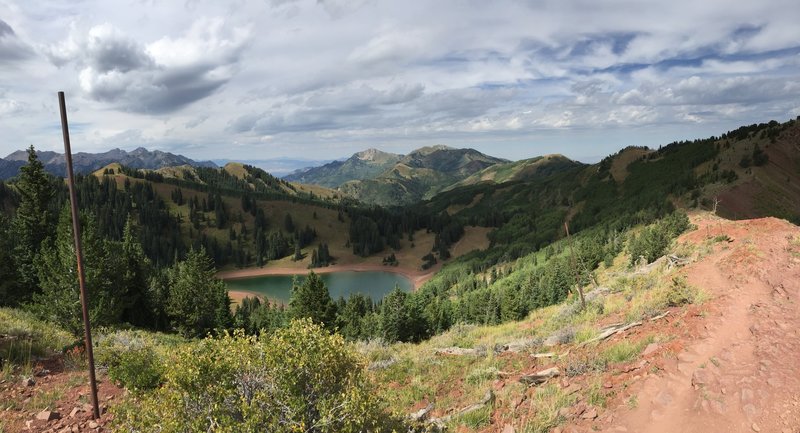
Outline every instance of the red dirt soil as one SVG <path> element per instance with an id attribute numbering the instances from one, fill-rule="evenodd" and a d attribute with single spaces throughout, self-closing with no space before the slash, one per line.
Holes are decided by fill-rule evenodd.
<path id="1" fill-rule="evenodd" d="M 107 411 L 108 407 L 120 400 L 124 390 L 114 385 L 101 371 L 98 375 L 98 400 L 101 411 L 101 419 L 91 420 L 92 407 L 90 403 L 88 376 L 85 370 L 74 371 L 66 370 L 60 357 L 35 362 L 33 370 L 35 384 L 29 385 L 20 381 L 12 382 L 4 381 L 0 382 L 0 424 L 7 433 L 25 432 L 56 433 L 79 432 L 102 432 L 111 431 L 106 427 L 113 417 Z M 37 420 L 35 416 L 43 410 L 42 403 L 34 406 L 32 402 L 44 400 L 47 395 L 55 395 L 54 402 L 47 405 L 46 410 L 58 412 L 60 418 L 49 421 Z"/>
<path id="2" fill-rule="evenodd" d="M 680 271 L 691 285 L 702 288 L 713 298 L 693 313 L 691 308 L 684 317 L 662 322 L 662 333 L 678 333 L 666 348 L 659 350 L 660 357 L 646 356 L 634 363 L 652 363 L 651 369 L 607 378 L 610 388 L 625 383 L 595 420 L 583 420 L 554 429 L 565 433 L 598 431 L 613 432 L 769 432 L 800 433 L 800 228 L 782 220 L 772 218 L 738 221 L 728 221 L 709 216 L 694 216 L 693 221 L 699 228 L 681 237 L 679 241 L 700 244 L 712 237 L 726 235 L 733 241 L 716 243 L 711 253 Z"/>

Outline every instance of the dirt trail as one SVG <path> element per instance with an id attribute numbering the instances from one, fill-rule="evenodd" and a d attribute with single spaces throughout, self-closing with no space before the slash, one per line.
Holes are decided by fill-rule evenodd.
<path id="1" fill-rule="evenodd" d="M 682 237 L 683 241 L 699 244 L 711 237 L 727 234 L 733 242 L 724 242 L 709 255 L 682 270 L 691 285 L 704 288 L 712 297 L 707 317 L 698 317 L 699 336 L 682 342 L 684 349 L 667 366 L 665 371 L 633 385 L 628 391 L 637 396 L 638 405 L 633 409 L 623 404 L 610 408 L 611 416 L 602 431 L 617 432 L 769 432 L 800 433 L 800 229 L 784 221 L 772 218 L 742 221 L 728 221 L 701 216 L 693 221 L 699 229 Z"/>

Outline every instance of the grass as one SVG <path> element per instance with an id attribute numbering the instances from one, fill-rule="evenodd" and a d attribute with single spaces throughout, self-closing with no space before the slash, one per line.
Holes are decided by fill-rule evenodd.
<path id="1" fill-rule="evenodd" d="M 61 389 L 55 389 L 48 391 L 41 391 L 35 394 L 31 400 L 28 408 L 38 411 L 38 410 L 51 409 L 51 410 L 56 408 L 56 403 L 63 398 L 65 392 Z"/>
<path id="2" fill-rule="evenodd" d="M 558 413 L 560 409 L 570 406 L 575 403 L 577 396 L 573 395 L 568 395 L 562 391 L 558 385 L 553 384 L 539 388 L 534 392 L 530 402 L 531 414 L 526 421 L 521 430 L 522 433 L 546 433 L 563 421 Z"/>
<path id="3" fill-rule="evenodd" d="M 608 399 L 607 395 L 602 391 L 602 384 L 601 379 L 602 378 L 598 377 L 591 383 L 588 389 L 587 394 L 587 402 L 591 405 L 598 407 L 605 407 Z"/>
<path id="4" fill-rule="evenodd" d="M 58 388 L 47 391 L 38 390 L 27 403 L 16 400 L 10 400 L 2 406 L 13 410 L 34 411 L 40 411 L 46 409 L 52 410 L 56 408 L 56 403 L 64 397 L 64 388 Z"/>
<path id="5" fill-rule="evenodd" d="M 11 337 L 10 339 L 0 340 L 0 352 L 4 357 L 8 353 L 5 346 L 11 342 L 23 340 L 27 340 L 31 342 L 29 350 L 33 356 L 45 356 L 61 350 L 75 341 L 74 337 L 56 326 L 38 319 L 31 314 L 21 310 L 6 308 L 0 308 L 0 335 Z"/>
<path id="6" fill-rule="evenodd" d="M 648 344 L 652 343 L 655 339 L 652 335 L 637 342 L 633 342 L 629 340 L 622 340 L 612 345 L 600 352 L 598 358 L 601 363 L 606 365 L 611 364 L 627 362 L 637 357 L 644 349 Z"/>
<path id="7" fill-rule="evenodd" d="M 729 236 L 725 234 L 714 236 L 711 240 L 712 243 L 725 242 L 731 242 L 732 240 Z"/>
<path id="8" fill-rule="evenodd" d="M 31 314 L 20 310 L 5 308 L 0 308 L 0 369 L 0 377 L 7 380 L 13 379 L 15 375 L 28 376 L 32 374 L 32 360 L 36 357 L 51 356 L 70 344 L 74 339 L 70 334 L 53 325 L 38 319 Z"/>
<path id="9" fill-rule="evenodd" d="M 635 395 L 631 395 L 626 401 L 627 407 L 632 410 L 638 407 L 638 397 Z"/>
<path id="10" fill-rule="evenodd" d="M 478 385 L 486 381 L 495 379 L 498 374 L 498 369 L 494 367 L 481 367 L 473 369 L 466 377 L 465 381 L 472 385 Z"/>
<path id="11" fill-rule="evenodd" d="M 491 406 L 487 406 L 482 408 L 462 415 L 454 419 L 451 423 L 454 427 L 462 425 L 472 429 L 479 429 L 489 424 L 491 418 L 492 410 Z M 458 430 L 454 428 L 453 430 Z"/>
<path id="12" fill-rule="evenodd" d="M 686 279 L 672 278 L 672 271 L 665 266 L 655 266 L 646 271 L 630 269 L 624 252 L 597 272 L 597 283 L 610 289 L 608 294 L 595 300 L 585 309 L 576 308 L 575 299 L 571 298 L 564 303 L 534 310 L 522 321 L 491 326 L 457 325 L 446 332 L 420 344 L 385 345 L 374 342 L 358 344 L 359 350 L 371 361 L 393 358 L 398 361 L 388 368 L 372 372 L 378 390 L 396 415 L 407 415 L 418 402 L 426 400 L 442 411 L 455 410 L 480 401 L 488 382 L 494 379 L 499 371 L 516 373 L 534 368 L 526 356 L 495 356 L 491 348 L 514 341 L 530 341 L 532 352 L 551 351 L 539 346 L 546 337 L 568 330 L 572 341 L 565 343 L 567 348 L 595 337 L 602 323 L 645 320 L 672 308 L 705 302 L 709 296 L 702 290 L 687 284 Z M 622 339 L 592 345 L 593 349 L 554 360 L 567 376 L 589 375 L 584 391 L 570 396 L 562 394 L 559 385 L 548 385 L 532 390 L 509 380 L 500 392 L 494 415 L 516 425 L 518 433 L 548 432 L 564 420 L 559 418 L 558 410 L 582 399 L 594 406 L 605 407 L 614 394 L 603 388 L 599 373 L 615 365 L 632 361 L 638 357 L 647 345 L 655 341 L 664 341 L 668 338 L 657 334 L 637 341 Z M 453 420 L 450 427 L 457 431 L 473 431 L 486 429 L 484 413 L 477 413 L 464 419 Z M 434 354 L 434 349 L 453 346 L 467 348 L 487 347 L 486 356 L 443 356 Z M 697 245 L 677 244 L 681 256 L 694 256 L 697 252 Z M 529 398 L 524 406 L 514 407 L 510 402 L 518 401 L 527 391 Z M 633 396 L 624 401 L 630 407 L 638 405 L 637 397 Z M 522 258 L 514 267 L 526 267 Z"/>

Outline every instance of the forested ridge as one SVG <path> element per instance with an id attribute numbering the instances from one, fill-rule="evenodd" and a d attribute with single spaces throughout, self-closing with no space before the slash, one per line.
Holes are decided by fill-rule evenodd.
<path id="1" fill-rule="evenodd" d="M 464 350 L 478 350 L 460 338 L 472 325 L 495 325 L 527 319 L 577 294 L 578 288 L 592 290 L 609 269 L 633 272 L 667 254 L 676 237 L 691 227 L 685 209 L 716 209 L 726 192 L 770 178 L 791 193 L 798 178 L 773 159 L 796 146 L 796 122 L 747 126 L 710 139 L 677 142 L 655 149 L 628 147 L 592 166 L 567 164 L 560 170 L 499 183 L 483 182 L 458 187 L 410 208 L 369 207 L 342 197 L 316 196 L 255 168 L 179 170 L 179 175 L 111 166 L 96 174 L 77 178 L 91 323 L 99 328 L 98 359 L 112 380 L 132 392 L 115 410 L 115 429 L 135 432 L 157 423 L 167 431 L 205 431 L 212 423 L 232 430 L 285 428 L 288 422 L 326 425 L 329 431 L 429 431 L 435 424 L 421 425 L 386 409 L 351 342 L 357 343 L 384 372 L 376 375 L 414 389 L 410 361 L 382 355 L 389 349 L 394 342 L 417 342 L 442 335 Z M 13 181 L 0 184 L 0 297 L 5 317 L 58 331 L 59 340 L 80 339 L 82 331 L 71 223 L 64 180 L 47 174 L 31 148 L 28 163 Z M 336 264 L 338 254 L 379 257 L 385 265 L 399 266 L 397 255 L 424 234 L 432 248 L 414 249 L 424 268 L 444 264 L 422 287 L 412 293 L 396 289 L 378 302 L 360 294 L 334 300 L 313 269 L 304 280 L 295 280 L 287 306 L 247 297 L 233 308 L 224 283 L 215 276 L 218 267 L 259 266 L 278 260 L 302 260 L 312 268 Z M 670 285 L 654 289 L 658 295 L 630 311 L 642 319 L 669 306 L 690 303 L 700 295 L 675 278 Z M 451 257 L 451 251 L 470 226 L 491 227 L 489 248 Z M 602 314 L 603 303 L 574 303 L 559 308 L 552 321 L 569 314 L 585 317 Z M 762 198 L 752 211 L 798 219 L 791 205 Z M 12 347 L 1 359 L 7 370 L 25 356 Z M 467 373 L 466 382 L 490 374 L 481 370 Z M 211 410 L 212 422 L 202 417 L 203 407 Z M 400 398 L 420 400 L 415 393 Z"/>
<path id="2" fill-rule="evenodd" d="M 78 201 L 85 221 L 88 252 L 105 264 L 97 269 L 110 269 L 103 284 L 127 288 L 113 292 L 123 298 L 107 300 L 115 313 L 99 320 L 178 328 L 169 322 L 169 287 L 180 284 L 180 270 L 190 265 L 205 272 L 224 266 L 257 266 L 288 257 L 298 261 L 310 254 L 309 267 L 326 266 L 336 261 L 328 239 L 319 239 L 318 230 L 335 219 L 348 228 L 341 241 L 356 256 L 380 255 L 386 264 L 398 265 L 393 253 L 401 248 L 401 240 L 413 241 L 413 234 L 421 229 L 434 234 L 433 250 L 418 252 L 424 268 L 445 261 L 447 265 L 416 293 L 394 292 L 378 304 L 364 298 L 324 300 L 327 327 L 353 339 L 381 337 L 389 341 L 421 340 L 460 323 L 496 323 L 523 318 L 529 311 L 564 300 L 575 283 L 572 259 L 581 264 L 581 281 L 590 281 L 594 269 L 626 248 L 649 261 L 686 225 L 675 204 L 688 208 L 710 205 L 703 189 L 709 185 L 727 185 L 769 161 L 768 152 L 795 123 L 774 122 L 738 128 L 719 137 L 671 143 L 657 149 L 627 148 L 591 166 L 569 165 L 546 175 L 500 183 L 480 183 L 459 187 L 412 207 L 389 209 L 363 205 L 343 197 L 326 198 L 298 192 L 295 186 L 247 164 L 238 176 L 224 169 L 194 168 L 179 179 L 156 172 L 119 167 L 77 178 Z M 42 299 L 41 275 L 66 271 L 69 226 L 63 221 L 67 197 L 63 181 L 44 173 L 32 152 L 28 164 L 11 184 L 0 183 L 0 201 L 8 222 L 0 239 L 7 245 L 3 289 L 13 305 Z M 219 308 L 217 318 L 197 318 L 196 332 L 234 323 L 246 329 L 275 328 L 293 316 L 279 306 L 249 300 L 230 318 Z M 462 237 L 466 225 L 492 227 L 490 247 L 450 261 L 450 247 Z M 631 228 L 661 221 L 673 228 L 648 229 L 646 241 L 629 234 Z M 268 216 L 265 204 L 274 201 L 305 207 Z M 632 150 L 641 154 L 620 170 L 617 161 Z M 732 166 L 730 153 L 742 147 L 747 152 Z M 563 225 L 566 220 L 574 235 L 567 245 Z M 328 294 L 310 278 L 304 284 Z M 142 318 L 133 318 L 132 310 L 147 311 Z M 44 279 L 51 287 L 69 285 Z M 222 295 L 215 295 L 217 304 L 228 303 Z M 224 293 L 222 285 L 210 291 Z M 114 279 L 127 274 L 125 283 Z"/>

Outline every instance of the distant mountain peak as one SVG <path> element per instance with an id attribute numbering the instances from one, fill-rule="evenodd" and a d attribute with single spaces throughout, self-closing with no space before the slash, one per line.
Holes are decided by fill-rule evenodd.
<path id="1" fill-rule="evenodd" d="M 216 167 L 215 163 L 208 161 L 195 161 L 184 156 L 158 150 L 150 151 L 142 146 L 130 152 L 117 148 L 112 149 L 106 152 L 98 153 L 78 152 L 73 154 L 74 172 L 84 174 L 91 173 L 112 163 L 117 163 L 137 169 L 156 169 L 175 166 L 186 165 L 208 167 Z M 37 151 L 37 155 L 47 171 L 57 176 L 63 176 L 65 172 L 65 159 L 63 154 L 50 151 Z M 5 160 L 16 164 L 3 164 L 7 167 L 0 174 L 0 179 L 14 177 L 18 172 L 19 166 L 24 165 L 28 158 L 27 151 L 21 150 L 11 153 Z"/>
<path id="2" fill-rule="evenodd" d="M 403 156 L 371 148 L 354 154 L 346 160 L 334 161 L 318 167 L 312 167 L 296 171 L 283 178 L 293 182 L 309 184 L 314 184 L 331 188 L 335 188 L 349 181 L 374 178 L 390 168 L 400 160 Z"/>
<path id="3" fill-rule="evenodd" d="M 396 157 L 397 155 L 386 152 L 373 148 L 369 148 L 369 149 L 359 152 L 352 156 L 363 161 L 371 161 L 383 160 L 389 157 Z"/>
<path id="4" fill-rule="evenodd" d="M 425 155 L 439 151 L 460 150 L 443 144 L 437 144 L 439 145 L 427 146 L 423 147 L 416 150 L 410 153 L 414 154 L 420 154 Z M 466 150 L 468 149 L 463 149 Z"/>

